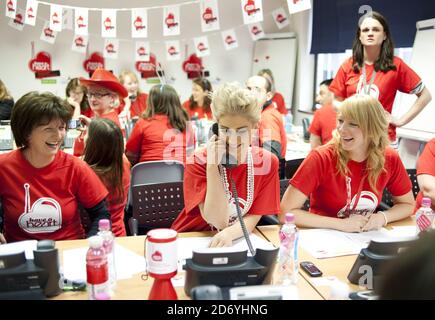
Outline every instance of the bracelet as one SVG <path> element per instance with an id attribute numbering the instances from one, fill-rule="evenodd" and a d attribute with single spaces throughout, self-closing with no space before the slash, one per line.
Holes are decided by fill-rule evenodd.
<path id="1" fill-rule="evenodd" d="M 384 211 L 378 211 L 379 214 L 380 212 L 383 216 L 385 221 L 384 227 L 385 226 L 388 224 L 388 220 L 386 215 Z"/>

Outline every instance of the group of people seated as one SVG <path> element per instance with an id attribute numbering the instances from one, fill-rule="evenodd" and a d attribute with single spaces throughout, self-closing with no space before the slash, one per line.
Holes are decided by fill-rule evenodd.
<path id="1" fill-rule="evenodd" d="M 178 160 L 185 164 L 184 183 L 184 207 L 171 227 L 180 232 L 189 231 L 218 230 L 210 245 L 218 247 L 231 245 L 232 241 L 242 236 L 241 225 L 237 223 L 236 204 L 233 188 L 237 190 L 239 205 L 247 228 L 250 233 L 263 215 L 279 215 L 282 222 L 285 213 L 294 212 L 298 227 L 328 228 L 350 232 L 362 232 L 377 229 L 412 215 L 416 207 L 409 178 L 394 145 L 396 141 L 394 127 L 408 122 L 430 101 L 430 94 L 412 70 L 392 55 L 387 62 L 378 64 L 380 48 L 389 36 L 388 30 L 381 17 L 375 15 L 365 19 L 360 27 L 354 56 L 342 66 L 334 80 L 322 83 L 319 98 L 329 122 L 326 133 L 324 126 L 312 121 L 312 150 L 290 181 L 284 196 L 280 200 L 279 164 L 285 157 L 287 139 L 282 114 L 287 112 L 282 97 L 276 92 L 270 71 L 264 70 L 246 80 L 245 87 L 235 83 L 225 83 L 214 90 L 207 79 L 194 79 L 191 98 L 182 105 L 176 89 L 166 84 L 155 85 L 147 94 L 140 91 L 135 73 L 123 72 L 118 78 L 107 70 L 97 69 L 90 78 L 73 79 L 67 86 L 65 99 L 46 93 L 30 92 L 18 99 L 11 112 L 11 127 L 18 149 L 0 155 L 0 194 L 3 229 L 0 237 L 1 243 L 30 239 L 51 239 L 56 240 L 77 239 L 96 234 L 99 219 L 110 218 L 115 236 L 125 236 L 124 216 L 130 182 L 130 168 L 137 163 L 155 160 Z M 406 82 L 393 87 L 418 96 L 416 103 L 401 119 L 391 118 L 390 94 L 383 101 L 384 89 L 374 98 L 370 93 L 373 81 L 360 87 L 348 79 L 362 74 L 368 79 L 376 71 L 389 81 L 402 79 Z M 422 194 L 431 198 L 435 205 L 435 138 L 427 144 L 418 164 L 419 181 Z M 206 147 L 197 149 L 191 154 L 186 152 L 195 140 L 189 119 L 206 118 L 217 122 L 217 131 L 210 135 Z M 67 154 L 61 148 L 71 118 L 80 119 L 83 127 L 74 144 L 74 155 Z M 394 205 L 386 211 L 377 210 L 385 188 L 393 195 Z M 376 49 L 365 43 L 365 34 L 375 29 L 381 31 Z M 80 211 L 86 211 L 92 221 L 86 235 L 81 222 Z M 135 125 L 127 140 L 122 122 L 134 119 Z M 302 209 L 308 197 L 310 202 L 310 211 Z M 413 77 L 389 75 L 391 73 L 402 73 Z"/>

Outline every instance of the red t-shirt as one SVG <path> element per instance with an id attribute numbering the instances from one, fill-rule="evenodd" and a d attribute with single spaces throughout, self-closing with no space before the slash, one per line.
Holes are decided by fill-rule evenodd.
<path id="1" fill-rule="evenodd" d="M 195 163 L 187 163 L 184 175 L 184 199 L 185 207 L 180 213 L 172 225 L 172 228 L 180 232 L 212 230 L 210 226 L 202 217 L 198 205 L 205 201 L 207 188 L 206 167 L 206 163 L 197 159 L 206 159 L 206 150 L 202 150 L 195 153 Z M 247 214 L 259 215 L 276 214 L 280 213 L 280 199 L 278 171 L 278 159 L 266 150 L 256 147 L 252 147 L 252 152 L 254 168 L 254 189 L 253 202 Z M 242 209 L 247 197 L 247 164 L 245 163 L 227 171 L 228 179 L 233 178 L 235 182 L 240 204 Z"/>
<path id="2" fill-rule="evenodd" d="M 284 97 L 278 92 L 275 92 L 274 96 L 273 96 L 272 100 L 275 104 L 278 111 L 282 114 L 287 114 L 288 112 L 288 110 L 286 108 Z"/>
<path id="3" fill-rule="evenodd" d="M 214 119 L 213 118 L 211 109 L 210 108 L 207 112 L 206 109 L 202 106 L 197 106 L 193 108 L 190 107 L 190 100 L 188 100 L 183 103 L 183 106 L 188 113 L 189 114 L 189 118 L 191 118 L 196 115 L 198 116 L 198 119 L 206 118 L 210 120 Z"/>
<path id="4" fill-rule="evenodd" d="M 394 101 L 397 91 L 412 94 L 419 92 L 415 92 L 420 89 L 421 79 L 404 61 L 395 56 L 393 62 L 397 69 L 386 72 L 377 72 L 372 87 L 371 85 L 370 95 L 378 99 L 386 111 L 391 113 Z M 358 93 L 363 93 L 362 72 L 356 73 L 352 69 L 353 59 L 349 58 L 342 64 L 329 88 L 337 97 L 346 98 Z M 395 142 L 396 136 L 395 127 L 390 125 L 388 131 L 390 140 Z M 370 80 L 374 69 L 374 65 L 366 65 L 367 78 L 366 83 Z"/>
<path id="5" fill-rule="evenodd" d="M 92 109 L 89 106 L 88 109 L 84 110 L 86 111 L 81 111 L 81 114 L 89 118 L 90 118 L 94 117 L 94 113 Z"/>
<path id="6" fill-rule="evenodd" d="M 332 139 L 332 132 L 336 127 L 336 111 L 332 105 L 324 105 L 314 113 L 314 116 L 311 124 L 309 128 L 309 132 L 314 135 L 321 137 L 322 144 L 326 144 L 330 140 Z"/>
<path id="7" fill-rule="evenodd" d="M 147 101 L 148 95 L 145 93 L 140 93 L 136 98 L 131 104 L 130 109 L 130 118 L 136 117 L 140 117 L 147 107 Z M 124 100 L 121 100 L 119 105 L 117 109 L 116 109 L 118 114 L 119 114 L 124 110 L 125 104 Z"/>
<path id="8" fill-rule="evenodd" d="M 126 145 L 126 153 L 133 155 L 139 155 L 139 162 L 170 159 L 180 161 L 184 163 L 186 162 L 186 151 L 187 145 L 193 145 L 193 136 L 188 129 L 181 133 L 174 129 L 169 122 L 169 118 L 165 115 L 157 114 L 153 118 L 147 119 L 140 118 L 135 125 Z"/>
<path id="9" fill-rule="evenodd" d="M 31 239 L 67 240 L 84 238 L 84 231 L 82 227 L 78 207 L 79 202 L 84 208 L 92 208 L 107 197 L 108 192 L 98 177 L 86 163 L 75 157 L 60 151 L 56 155 L 54 160 L 48 166 L 41 168 L 34 168 L 25 158 L 20 149 L 0 156 L 0 192 L 4 213 L 4 233 L 8 242 L 12 242 Z"/>
<path id="10" fill-rule="evenodd" d="M 123 160 L 123 177 L 122 182 L 124 194 L 122 198 L 117 201 L 115 195 L 115 190 L 110 190 L 108 186 L 109 194 L 107 198 L 108 211 L 109 211 L 111 215 L 112 227 L 112 231 L 115 236 L 126 236 L 126 231 L 124 223 L 124 210 L 127 203 L 128 192 L 130 184 L 130 163 L 124 155 Z"/>
<path id="11" fill-rule="evenodd" d="M 87 131 L 83 131 L 82 134 L 75 139 L 73 147 L 73 154 L 78 157 L 83 155 L 84 153 L 84 146 L 85 148 L 84 137 Z M 112 109 L 112 111 L 106 114 L 103 114 L 100 118 L 112 120 L 118 127 L 120 127 L 122 131 L 124 136 L 125 136 L 125 130 L 121 127 L 118 115 L 116 111 Z"/>
<path id="12" fill-rule="evenodd" d="M 427 174 L 435 177 L 435 138 L 432 138 L 426 145 L 423 152 L 418 160 L 417 167 L 417 175 L 423 174 Z M 417 210 L 421 207 L 421 203 L 423 196 L 422 192 L 420 191 L 417 196 L 416 202 L 416 206 L 415 210 Z M 435 210 L 435 202 L 432 200 L 432 209 Z"/>
<path id="13" fill-rule="evenodd" d="M 338 173 L 336 168 L 337 160 L 335 146 L 331 145 L 325 145 L 312 150 L 305 160 L 304 160 L 292 179 L 290 180 L 290 184 L 305 194 L 310 197 L 310 212 L 325 216 L 334 217 L 340 217 L 346 208 L 347 204 L 347 190 L 345 177 Z M 367 177 L 363 182 L 361 186 L 361 180 L 366 166 L 366 160 L 360 163 L 350 160 L 347 165 L 350 171 L 349 176 L 351 180 L 351 213 L 356 214 L 362 214 L 373 213 L 376 209 L 382 198 L 382 194 L 385 186 L 393 196 L 401 196 L 411 191 L 411 183 L 404 167 L 396 151 L 388 147 L 385 152 L 385 171 L 379 176 L 377 184 L 378 192 L 374 191 L 370 186 Z M 357 197 L 357 192 L 361 188 L 360 196 L 356 206 L 354 207 Z"/>
<path id="14" fill-rule="evenodd" d="M 287 143 L 287 138 L 284 126 L 283 120 L 283 116 L 274 107 L 272 103 L 271 105 L 262 110 L 261 117 L 259 128 L 259 132 L 260 142 L 262 146 L 266 141 L 278 141 L 281 145 L 281 158 L 285 158 Z"/>

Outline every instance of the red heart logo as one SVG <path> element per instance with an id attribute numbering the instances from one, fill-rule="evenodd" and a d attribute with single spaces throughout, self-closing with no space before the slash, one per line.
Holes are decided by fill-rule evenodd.
<path id="1" fill-rule="evenodd" d="M 98 52 L 93 52 L 89 58 L 90 59 L 85 60 L 83 64 L 84 69 L 89 73 L 94 71 L 98 68 L 100 68 L 104 69 L 105 67 L 105 61 L 103 56 Z"/>
<path id="2" fill-rule="evenodd" d="M 162 257 L 162 253 L 158 251 L 155 251 L 151 256 L 151 257 L 153 261 L 157 261 L 159 262 L 163 260 Z"/>
<path id="3" fill-rule="evenodd" d="M 138 61 L 135 63 L 136 71 L 141 72 L 143 77 L 146 78 L 156 77 L 157 76 L 156 71 L 156 65 L 157 63 L 155 55 L 151 53 L 150 56 L 150 61 Z"/>
<path id="4" fill-rule="evenodd" d="M 38 53 L 34 59 L 30 60 L 28 65 L 30 70 L 33 72 L 42 72 L 51 71 L 51 57 L 49 53 L 47 52 L 43 52 L 43 51 Z"/>

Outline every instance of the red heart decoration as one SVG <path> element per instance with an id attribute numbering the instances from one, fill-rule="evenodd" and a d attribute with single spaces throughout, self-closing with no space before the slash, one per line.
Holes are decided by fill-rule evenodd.
<path id="1" fill-rule="evenodd" d="M 94 71 L 98 68 L 100 68 L 104 69 L 105 67 L 105 61 L 103 56 L 98 52 L 93 52 L 89 58 L 90 59 L 85 60 L 83 64 L 84 69 L 89 73 Z"/>
<path id="2" fill-rule="evenodd" d="M 135 63 L 135 67 L 137 71 L 141 72 L 143 77 L 146 78 L 157 77 L 156 68 L 157 63 L 155 55 L 151 53 L 150 56 L 150 61 L 138 61 Z"/>
<path id="3" fill-rule="evenodd" d="M 30 60 L 28 65 L 30 70 L 33 72 L 42 72 L 51 71 L 51 57 L 49 53 L 48 52 L 44 52 L 42 51 L 37 54 L 35 58 Z"/>

